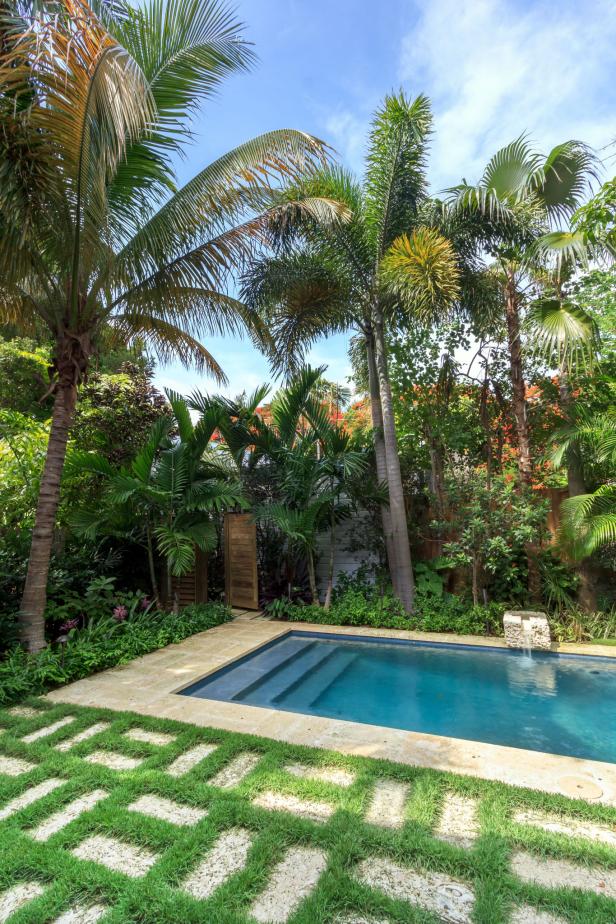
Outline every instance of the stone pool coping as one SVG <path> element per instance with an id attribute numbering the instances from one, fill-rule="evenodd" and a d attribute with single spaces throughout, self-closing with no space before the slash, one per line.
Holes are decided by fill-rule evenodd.
<path id="1" fill-rule="evenodd" d="M 49 701 L 126 711 L 272 738 L 293 744 L 324 748 L 347 754 L 388 760 L 487 779 L 616 806 L 616 764 L 569 757 L 491 744 L 259 707 L 176 695 L 179 690 L 292 630 L 430 641 L 504 648 L 503 639 L 393 630 L 276 622 L 241 613 L 232 621 L 119 666 L 68 685 L 46 695 Z M 562 644 L 554 647 L 560 653 L 610 656 L 603 646 Z"/>

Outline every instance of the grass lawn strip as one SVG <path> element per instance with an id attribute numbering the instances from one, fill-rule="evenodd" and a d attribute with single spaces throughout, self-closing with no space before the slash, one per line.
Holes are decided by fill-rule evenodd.
<path id="1" fill-rule="evenodd" d="M 252 924 L 256 921 L 288 924 L 434 924 L 437 920 L 486 924 L 612 924 L 616 919 L 616 812 L 614 808 L 369 758 L 354 758 L 245 735 L 104 710 L 58 705 L 41 714 L 36 701 L 24 704 L 35 714 L 0 712 L 0 759 L 10 760 L 0 778 L 0 922 L 19 908 L 18 924 L 81 924 L 100 919 L 106 924 L 211 924 Z M 87 759 L 94 753 L 121 756 L 132 766 L 122 771 Z M 96 726 L 99 731 L 63 751 L 57 746 Z M 327 817 L 311 817 L 301 806 L 327 806 Z M 52 727 L 56 730 L 32 739 L 31 734 Z"/>

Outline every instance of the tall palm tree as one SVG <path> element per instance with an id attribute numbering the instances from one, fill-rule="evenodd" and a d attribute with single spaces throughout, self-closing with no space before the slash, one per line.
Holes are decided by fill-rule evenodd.
<path id="1" fill-rule="evenodd" d="M 378 480 L 388 485 L 389 505 L 383 505 L 383 525 L 390 570 L 395 591 L 408 612 L 413 609 L 414 591 L 406 514 L 387 361 L 386 332 L 400 310 L 423 318 L 452 304 L 459 294 L 459 272 L 453 246 L 435 229 L 424 224 L 422 212 L 428 201 L 425 170 L 431 121 L 430 104 L 424 95 L 409 101 L 402 93 L 388 97 L 374 116 L 363 184 L 341 169 L 325 169 L 287 194 L 297 203 L 310 202 L 313 197 L 346 204 L 349 214 L 344 221 L 324 223 L 307 216 L 289 237 L 283 227 L 280 253 L 255 261 L 245 275 L 242 292 L 245 301 L 264 315 L 283 354 L 300 362 L 311 343 L 320 335 L 351 329 L 358 330 L 365 344 Z"/>
<path id="2" fill-rule="evenodd" d="M 100 16 L 83 0 L 60 0 L 52 5 L 25 0 L 17 6 L 0 7 L 0 112 L 3 152 L 0 174 L 0 321 L 25 330 L 45 330 L 54 342 L 52 381 L 54 408 L 20 617 L 21 637 L 31 651 L 45 645 L 43 615 L 53 531 L 67 442 L 79 384 L 87 374 L 92 354 L 116 337 L 127 343 L 139 337 L 160 360 L 192 362 L 223 380 L 223 370 L 198 339 L 205 334 L 246 331 L 259 342 L 267 336 L 259 318 L 227 292 L 227 277 L 251 251 L 254 240 L 263 235 L 275 185 L 280 178 L 294 180 L 323 162 L 323 144 L 302 132 L 278 130 L 253 139 L 218 159 L 177 190 L 172 165 L 187 138 L 187 121 L 226 75 L 249 67 L 253 55 L 243 40 L 241 28 L 223 0 L 149 0 L 138 8 L 93 0 Z"/>
<path id="3" fill-rule="evenodd" d="M 518 446 L 518 467 L 521 480 L 529 485 L 532 477 L 532 463 L 526 401 L 526 387 L 523 362 L 522 315 L 525 300 L 524 289 L 537 261 L 542 242 L 570 253 L 579 249 L 579 236 L 554 233 L 554 224 L 570 217 L 579 205 L 585 188 L 595 169 L 595 157 L 585 145 L 577 141 L 568 141 L 556 146 L 546 157 L 535 152 L 525 137 L 520 137 L 496 153 L 489 162 L 477 185 L 464 182 L 450 190 L 449 206 L 452 211 L 481 216 L 485 225 L 478 230 L 495 261 L 495 277 L 500 283 L 503 313 L 506 326 L 512 399 Z"/>

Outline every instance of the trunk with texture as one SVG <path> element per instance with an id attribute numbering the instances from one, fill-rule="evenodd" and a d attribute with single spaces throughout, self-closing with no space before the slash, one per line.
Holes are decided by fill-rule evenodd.
<path id="1" fill-rule="evenodd" d="M 412 612 L 414 608 L 414 581 L 411 560 L 405 502 L 402 481 L 388 368 L 383 316 L 379 303 L 373 306 L 375 352 L 375 359 L 380 395 L 388 486 L 395 562 L 392 577 L 395 593 L 401 601 L 406 612 Z"/>
<path id="2" fill-rule="evenodd" d="M 526 398 L 526 390 L 523 371 L 522 348 L 520 330 L 520 320 L 515 282 L 513 275 L 509 273 L 506 290 L 505 305 L 508 339 L 508 346 L 514 413 L 518 446 L 518 465 L 520 477 L 523 482 L 530 485 L 532 476 L 529 430 L 527 417 Z"/>
<path id="3" fill-rule="evenodd" d="M 312 603 L 319 606 L 319 598 L 315 572 L 314 557 L 312 550 L 308 548 L 307 553 L 307 564 Z"/>
<path id="4" fill-rule="evenodd" d="M 329 610 L 331 606 L 332 595 L 333 591 L 334 568 L 335 558 L 335 519 L 333 513 L 332 513 L 330 525 L 330 544 L 328 566 L 328 571 L 327 584 L 324 605 L 324 610 Z"/>
<path id="5" fill-rule="evenodd" d="M 26 578 L 18 619 L 21 644 L 31 652 L 39 651 L 46 646 L 44 620 L 48 576 L 57 509 L 59 504 L 61 481 L 70 427 L 73 419 L 77 395 L 75 385 L 60 386 L 56 389 L 48 447 L 41 481 Z"/>
<path id="6" fill-rule="evenodd" d="M 521 482 L 530 487 L 532 482 L 532 469 L 526 399 L 526 387 L 524 378 L 519 308 L 515 279 L 513 273 L 508 271 L 505 304 L 513 406 L 518 446 L 518 469 Z M 534 545 L 528 542 L 526 549 L 528 568 L 528 589 L 531 600 L 537 602 L 541 601 L 541 578 Z"/>
<path id="7" fill-rule="evenodd" d="M 383 428 L 383 421 L 378 377 L 376 366 L 373 337 L 370 335 L 366 337 L 366 345 L 371 412 L 377 476 L 379 483 L 387 483 L 388 479 Z M 381 504 L 381 516 L 387 561 L 392 579 L 396 566 L 392 524 L 389 504 Z"/>

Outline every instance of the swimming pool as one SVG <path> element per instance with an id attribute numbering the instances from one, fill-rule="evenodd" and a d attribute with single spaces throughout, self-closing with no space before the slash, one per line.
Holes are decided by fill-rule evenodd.
<path id="1" fill-rule="evenodd" d="M 616 659 L 534 652 L 532 656 L 507 649 L 296 631 L 292 631 L 179 692 L 186 695 L 277 709 L 616 763 Z"/>

